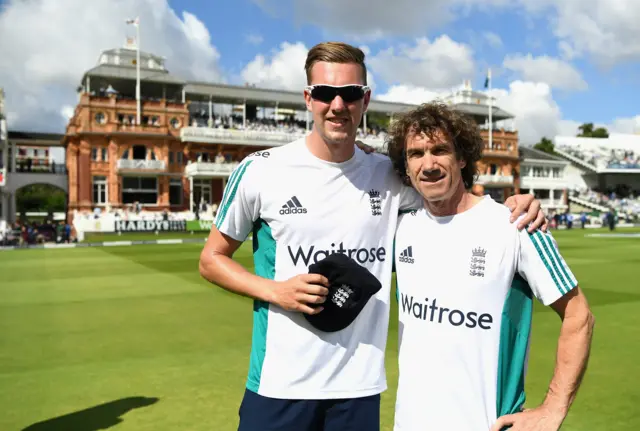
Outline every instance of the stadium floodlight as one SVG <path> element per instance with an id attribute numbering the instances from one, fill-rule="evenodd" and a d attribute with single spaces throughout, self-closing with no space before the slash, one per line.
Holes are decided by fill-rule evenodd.
<path id="1" fill-rule="evenodd" d="M 136 108 L 137 112 L 136 120 L 136 124 L 139 125 L 141 124 L 140 92 L 140 40 L 139 21 L 139 17 L 132 19 L 127 19 L 126 22 L 128 24 L 133 24 L 136 29 Z"/>

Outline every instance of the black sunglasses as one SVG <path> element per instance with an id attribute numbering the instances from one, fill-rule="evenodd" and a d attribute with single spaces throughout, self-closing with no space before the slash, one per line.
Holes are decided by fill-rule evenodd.
<path id="1" fill-rule="evenodd" d="M 332 102 L 335 97 L 339 95 L 345 103 L 351 103 L 360 100 L 370 91 L 370 87 L 362 85 L 358 85 L 354 84 L 341 86 L 335 86 L 321 84 L 317 85 L 313 85 L 305 87 L 305 91 L 307 91 L 313 99 L 326 103 Z"/>

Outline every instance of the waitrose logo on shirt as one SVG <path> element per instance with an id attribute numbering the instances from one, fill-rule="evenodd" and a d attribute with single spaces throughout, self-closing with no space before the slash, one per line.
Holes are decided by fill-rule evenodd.
<path id="1" fill-rule="evenodd" d="M 368 262 L 372 263 L 377 261 L 384 262 L 386 258 L 386 249 L 383 247 L 359 248 L 351 248 L 347 247 L 341 242 L 337 248 L 333 242 L 330 248 L 323 248 L 313 245 L 307 248 L 299 247 L 295 249 L 289 246 L 287 248 L 292 261 L 296 266 L 300 260 L 307 266 L 312 263 L 316 263 L 334 253 L 341 253 L 345 254 L 359 263 L 363 264 Z"/>

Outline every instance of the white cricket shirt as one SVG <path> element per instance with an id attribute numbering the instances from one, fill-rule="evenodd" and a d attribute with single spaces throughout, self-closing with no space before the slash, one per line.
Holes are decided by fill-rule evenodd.
<path id="1" fill-rule="evenodd" d="M 215 223 L 219 231 L 241 242 L 252 231 L 255 269 L 256 275 L 280 281 L 308 272 L 308 266 L 332 253 L 341 252 L 346 253 L 372 272 L 382 284 L 382 288 L 368 303 L 353 323 L 343 330 L 333 333 L 324 333 L 311 326 L 301 313 L 286 311 L 276 305 L 254 301 L 252 344 L 247 388 L 263 396 L 287 399 L 327 399 L 361 397 L 380 393 L 387 389 L 384 358 L 388 327 L 393 242 L 399 209 L 417 205 L 419 197 L 412 189 L 402 186 L 387 157 L 377 154 L 367 154 L 356 148 L 355 156 L 343 163 L 325 162 L 311 155 L 303 138 L 287 145 L 251 154 L 239 165 L 229 179 Z"/>
<path id="2" fill-rule="evenodd" d="M 577 281 L 561 256 L 553 236 L 540 232 L 518 231 L 515 223 L 509 221 L 510 209 L 486 196 L 467 212 L 449 217 L 433 217 L 424 208 L 399 216 L 394 253 L 396 266 L 399 307 L 399 379 L 395 417 L 395 431 L 455 430 L 460 431 L 487 431 L 499 416 L 520 411 L 525 399 L 524 382 L 531 329 L 533 296 L 548 306 L 577 286 Z"/>

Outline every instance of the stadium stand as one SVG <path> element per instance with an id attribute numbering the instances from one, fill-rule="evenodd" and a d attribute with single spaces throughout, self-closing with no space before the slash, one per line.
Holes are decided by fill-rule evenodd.
<path id="1" fill-rule="evenodd" d="M 577 159 L 585 164 L 594 171 L 600 171 L 616 169 L 635 169 L 640 170 L 640 135 L 612 134 L 608 139 L 574 137 L 567 137 L 557 136 L 555 142 L 555 149 L 559 154 L 571 159 Z"/>
<path id="2" fill-rule="evenodd" d="M 598 217 L 603 214 L 612 213 L 622 222 L 637 223 L 640 218 L 640 135 L 612 134 L 607 138 L 591 138 L 568 136 L 556 136 L 555 141 L 555 151 L 557 155 L 570 162 L 571 166 L 567 169 L 568 187 L 569 191 L 568 198 L 573 213 L 589 212 Z"/>

